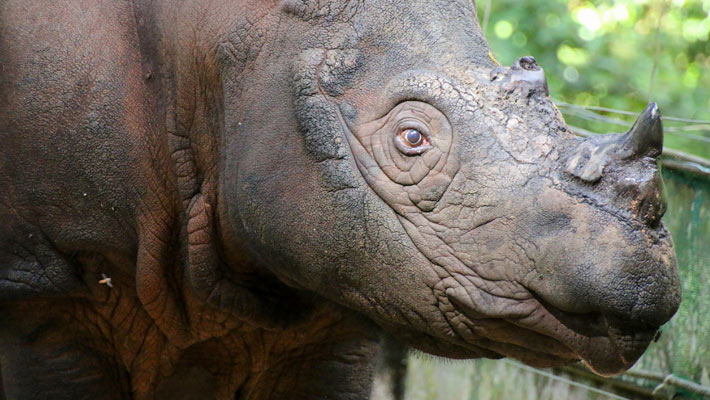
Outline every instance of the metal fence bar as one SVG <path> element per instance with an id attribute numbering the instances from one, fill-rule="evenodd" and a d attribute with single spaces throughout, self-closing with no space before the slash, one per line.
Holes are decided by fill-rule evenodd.
<path id="1" fill-rule="evenodd" d="M 626 371 L 625 375 L 632 377 L 655 381 L 661 383 L 656 387 L 665 386 L 671 386 L 683 389 L 693 393 L 707 397 L 710 397 L 710 387 L 700 385 L 694 382 L 680 378 L 672 374 L 668 374 L 668 375 L 656 372 L 641 370 L 632 370 Z"/>
<path id="2" fill-rule="evenodd" d="M 672 169 L 680 170 L 686 172 L 707 177 L 710 177 L 710 160 L 680 151 L 666 148 L 663 151 L 663 165 Z M 575 126 L 569 125 L 573 133 L 582 137 L 587 137 L 599 135 L 600 134 Z"/>
<path id="3" fill-rule="evenodd" d="M 637 400 L 642 399 L 653 399 L 654 397 L 653 388 L 644 387 L 633 381 L 627 381 L 616 378 L 609 378 L 597 375 L 586 368 L 579 365 L 570 365 L 561 367 L 555 369 L 555 371 L 560 371 L 573 376 L 589 380 L 596 383 L 611 386 L 617 390 L 621 390 L 632 395 L 633 398 Z"/>
<path id="4" fill-rule="evenodd" d="M 632 126 L 632 122 L 599 114 L 589 110 L 591 109 L 602 108 L 606 110 L 612 110 L 601 107 L 589 107 L 573 105 L 562 102 L 556 104 L 565 109 L 564 114 L 570 116 L 593 122 L 597 122 L 620 126 L 626 129 Z M 706 123 L 700 123 L 705 121 L 695 120 L 687 120 L 697 122 L 694 124 L 688 123 L 683 126 L 665 126 L 664 131 L 669 134 L 679 137 L 695 141 L 706 143 L 710 143 L 710 137 L 688 132 L 697 131 L 705 131 L 710 132 L 710 122 Z M 663 117 L 664 120 L 678 121 L 682 118 L 667 117 Z M 629 115 L 633 115 L 633 113 L 624 111 L 616 110 L 618 114 Z"/>
<path id="5" fill-rule="evenodd" d="M 626 129 L 630 128 L 633 124 L 633 122 L 608 117 L 585 110 L 578 111 L 572 110 L 566 110 L 564 113 L 565 115 L 583 119 L 588 121 L 597 122 L 620 126 Z M 698 125 L 675 126 L 665 126 L 664 129 L 665 132 L 673 135 L 693 140 L 710 143 L 710 137 L 708 137 L 691 133 L 686 133 L 689 131 L 710 131 L 710 125 L 704 124 L 696 124 Z M 663 117 L 664 121 L 667 118 Z"/>
<path id="6" fill-rule="evenodd" d="M 655 387 L 651 389 L 630 381 L 626 381 L 612 378 L 606 378 L 596 375 L 582 367 L 574 366 L 559 367 L 559 370 L 571 375 L 574 375 L 604 384 L 610 385 L 618 389 L 648 398 L 655 398 L 659 397 L 662 390 L 667 387 L 671 387 L 675 389 L 682 389 L 695 394 L 705 397 L 710 398 L 710 387 L 703 386 L 691 381 L 677 377 L 672 374 L 666 375 L 661 373 L 641 370 L 631 370 L 624 373 L 624 376 L 643 379 L 650 381 L 655 381 Z M 613 393 L 587 385 L 535 368 L 524 365 L 518 362 L 512 361 L 506 359 L 502 361 L 508 364 L 551 379 L 559 381 L 593 392 L 607 396 L 614 399 L 628 399 Z"/>
<path id="7" fill-rule="evenodd" d="M 700 385 L 695 383 L 675 376 L 672 374 L 667 376 L 664 380 L 662 384 L 669 385 L 687 390 L 693 393 L 701 395 L 706 397 L 710 397 L 710 388 L 705 386 Z"/>
<path id="8" fill-rule="evenodd" d="M 633 116 L 637 116 L 639 114 L 633 112 L 605 107 L 595 106 L 585 106 L 573 104 L 568 103 L 553 99 L 553 101 L 557 106 L 565 107 L 581 109 L 606 112 L 625 115 Z M 675 117 L 667 116 L 663 116 L 664 120 L 687 123 L 692 124 L 710 124 L 710 120 L 699 120 Z"/>
<path id="9" fill-rule="evenodd" d="M 532 373 L 536 374 L 577 387 L 584 389 L 588 391 L 603 395 L 616 400 L 630 400 L 630 399 L 587 385 L 544 371 L 531 367 L 522 364 L 517 362 L 506 359 L 501 360 L 501 361 L 512 366 L 525 370 Z"/>

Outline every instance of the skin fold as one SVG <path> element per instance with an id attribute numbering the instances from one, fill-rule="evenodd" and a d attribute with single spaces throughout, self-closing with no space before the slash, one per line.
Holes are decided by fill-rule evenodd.
<path id="1" fill-rule="evenodd" d="M 549 98 L 543 70 L 528 56 L 509 67 L 498 66 L 491 54 L 470 1 L 301 0 L 57 1 L 0 1 L 0 298 L 0 399 L 368 399 L 383 332 L 418 350 L 450 358 L 511 357 L 535 366 L 554 366 L 582 360 L 602 375 L 628 370 L 680 304 L 680 288 L 671 238 L 660 221 L 665 208 L 657 158 L 662 150 L 660 111 L 650 104 L 629 133 L 585 140 L 573 136 Z"/>

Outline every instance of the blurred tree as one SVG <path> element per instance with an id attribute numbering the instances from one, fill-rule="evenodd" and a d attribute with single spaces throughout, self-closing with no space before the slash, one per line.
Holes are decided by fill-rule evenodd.
<path id="1" fill-rule="evenodd" d="M 666 146 L 710 158 L 710 122 L 710 100 L 710 0 L 644 0 L 582 1 L 540 0 L 521 2 L 513 0 L 479 0 L 476 5 L 491 46 L 502 64 L 509 65 L 521 55 L 534 55 L 546 72 L 551 93 L 570 124 L 598 132 L 622 132 L 633 120 L 633 116 L 567 106 L 605 107 L 638 113 L 650 101 L 657 101 L 664 115 L 702 121 L 695 122 L 666 120 Z"/>

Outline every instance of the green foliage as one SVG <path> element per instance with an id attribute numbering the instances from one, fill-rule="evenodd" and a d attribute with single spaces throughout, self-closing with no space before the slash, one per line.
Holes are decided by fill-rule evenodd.
<path id="1" fill-rule="evenodd" d="M 539 0 L 522 2 L 513 0 L 478 0 L 477 7 L 490 45 L 502 64 L 509 65 L 520 56 L 533 55 L 545 70 L 552 97 L 558 101 L 586 106 L 598 106 L 640 112 L 649 101 L 657 101 L 664 115 L 700 120 L 710 120 L 710 0 L 650 0 L 584 1 Z M 666 146 L 710 158 L 710 124 L 691 124 L 666 120 Z M 598 132 L 622 132 L 634 119 L 630 116 L 609 115 L 623 120 L 627 125 L 602 120 L 592 121 L 566 108 L 560 107 L 570 124 Z"/>

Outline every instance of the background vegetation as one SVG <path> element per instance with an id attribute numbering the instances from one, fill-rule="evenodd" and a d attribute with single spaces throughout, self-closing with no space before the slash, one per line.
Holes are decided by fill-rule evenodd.
<path id="1" fill-rule="evenodd" d="M 552 96 L 558 103 L 570 124 L 598 132 L 623 132 L 634 116 L 570 107 L 564 104 L 618 109 L 639 113 L 650 100 L 658 103 L 664 115 L 695 121 L 681 121 L 665 120 L 667 146 L 710 158 L 710 4 L 710 0 L 660 0 L 574 1 L 550 0 L 519 1 L 513 0 L 477 0 L 480 20 L 492 49 L 502 64 L 510 65 L 520 56 L 533 55 L 545 70 Z"/>

